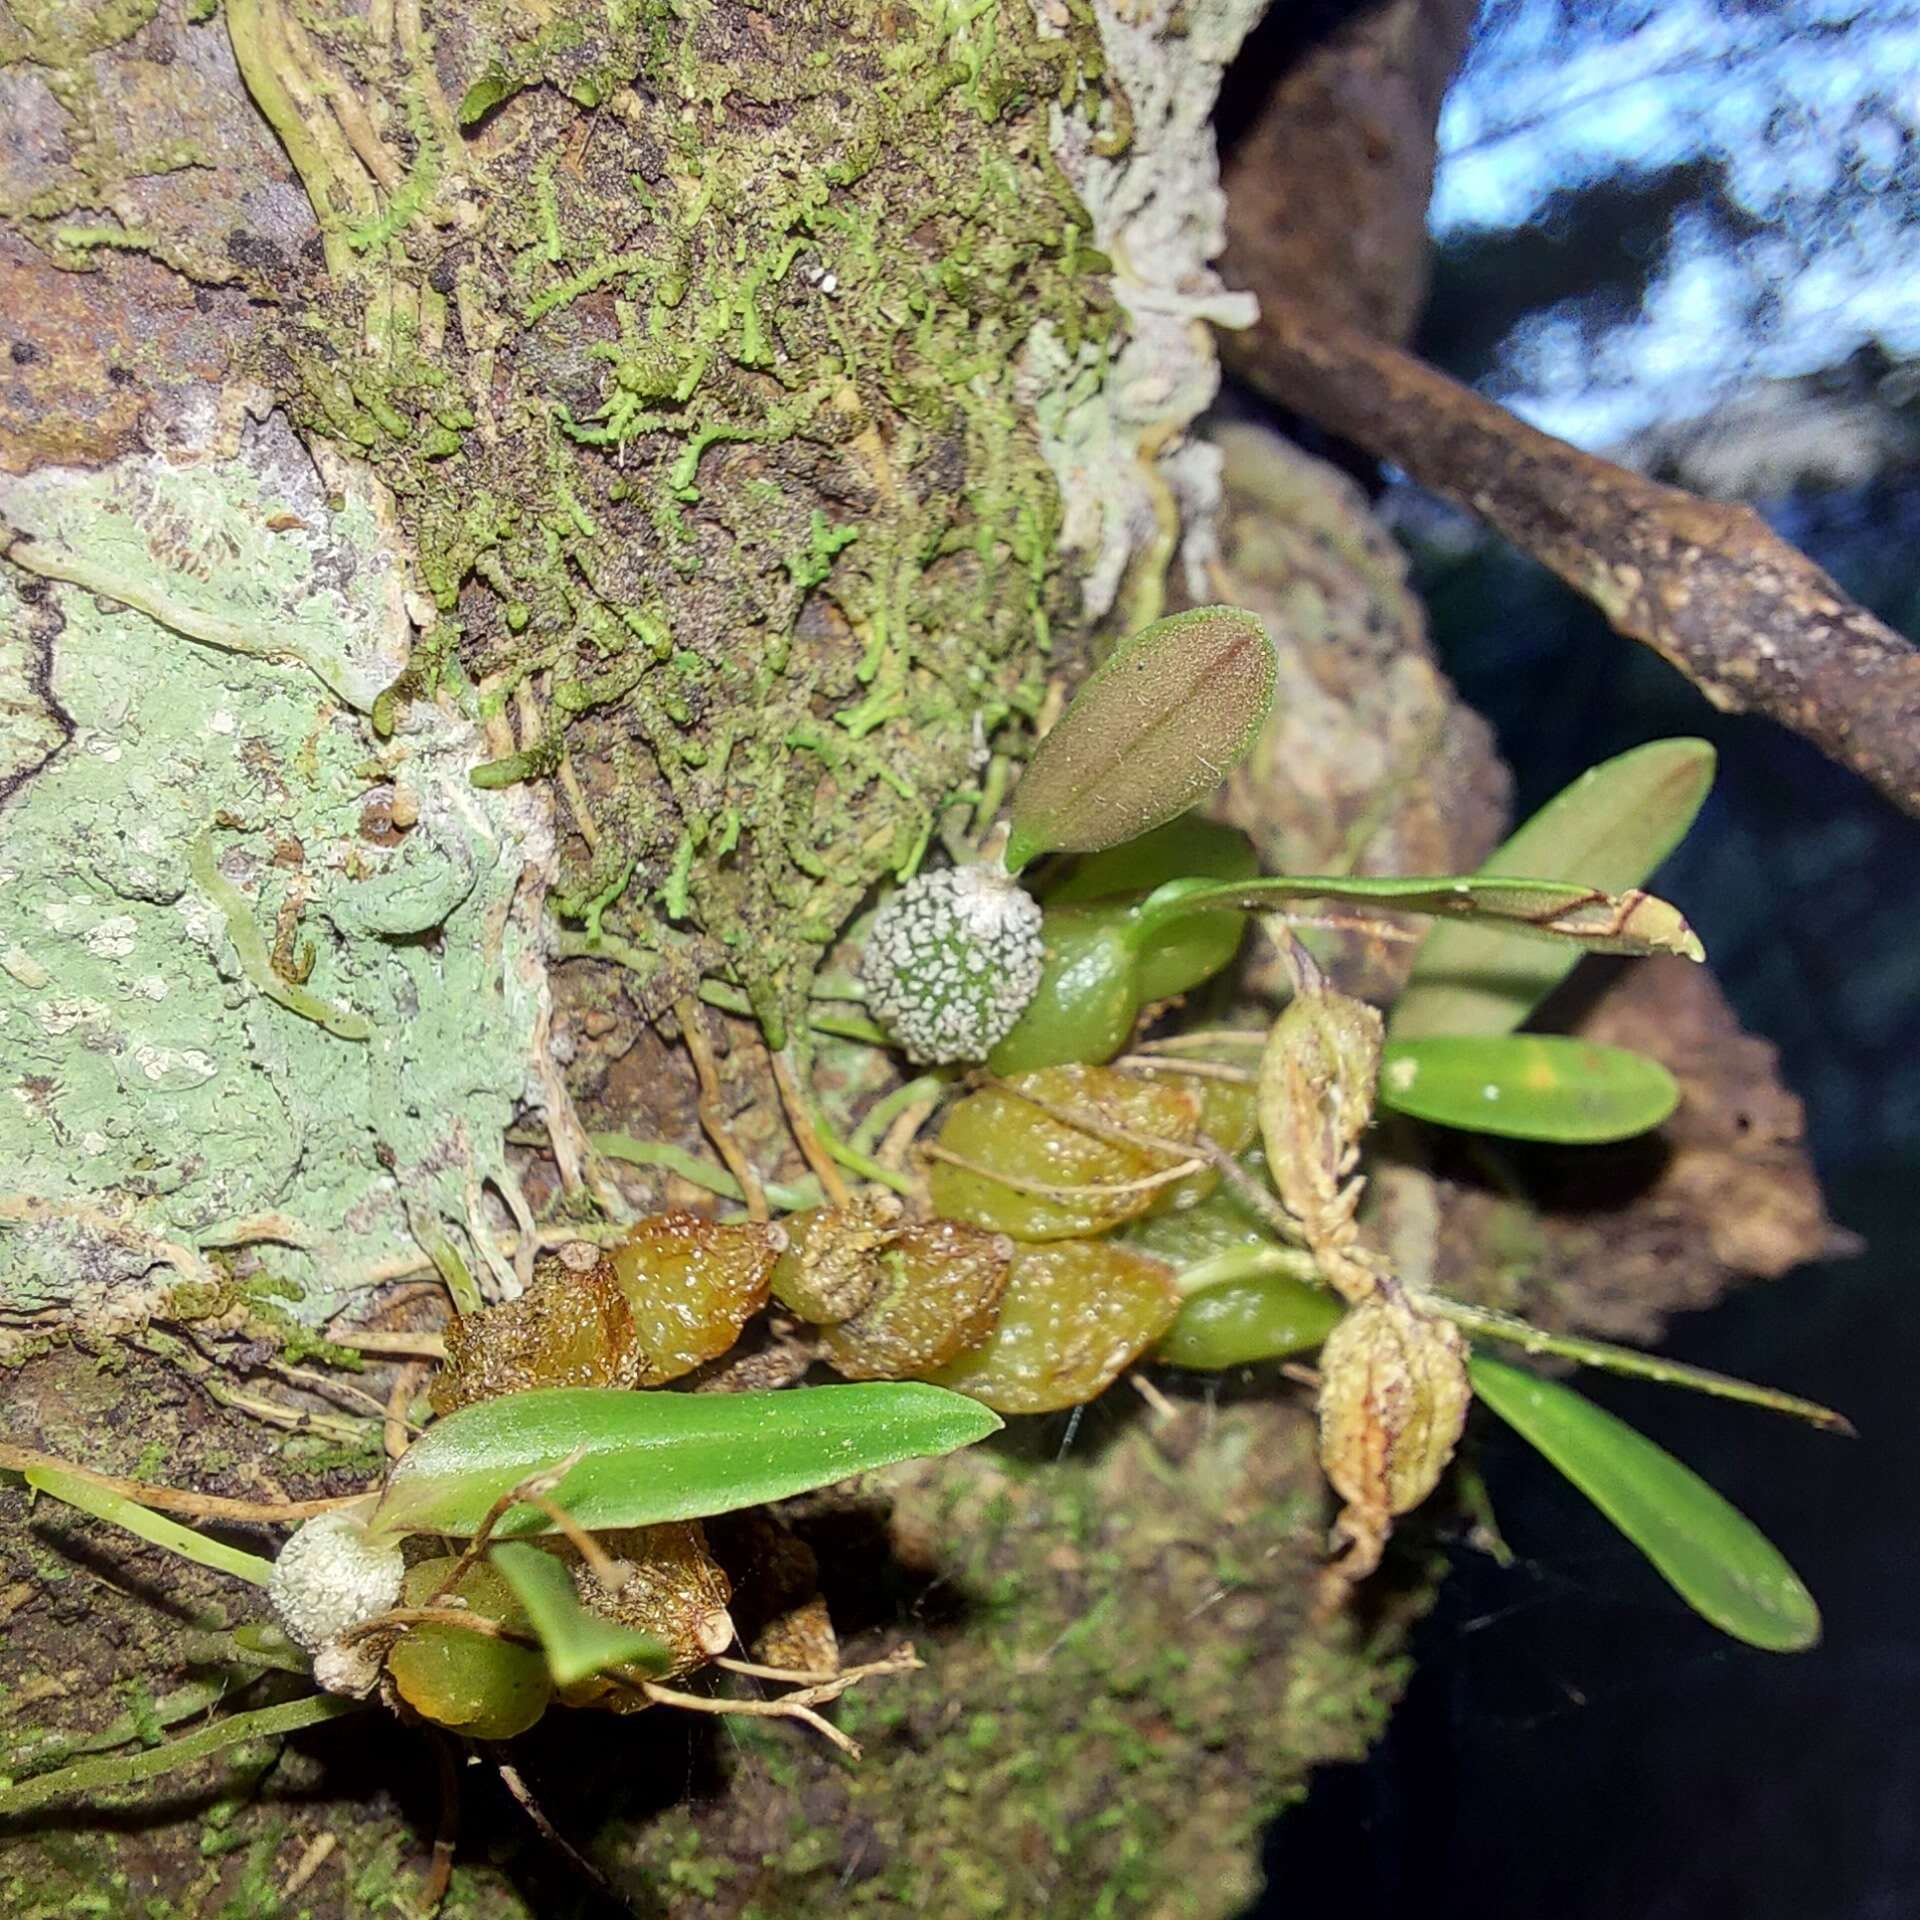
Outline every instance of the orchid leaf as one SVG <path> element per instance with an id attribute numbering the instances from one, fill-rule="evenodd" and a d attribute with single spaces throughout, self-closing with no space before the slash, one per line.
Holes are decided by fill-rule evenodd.
<path id="1" fill-rule="evenodd" d="M 1702 739 L 1679 738 L 1653 742 L 1588 770 L 1518 829 L 1483 865 L 1482 877 L 1542 873 L 1575 876 L 1597 888 L 1618 891 L 1642 886 L 1685 835 L 1704 801 L 1714 776 L 1715 751 Z M 1407 987 L 1392 1010 L 1392 1032 L 1396 1039 L 1467 1033 L 1494 1034 L 1512 1030 L 1563 979 L 1575 961 L 1505 929 L 1448 925 L 1432 929 L 1417 955 Z"/>
<path id="2" fill-rule="evenodd" d="M 1038 745 L 1012 797 L 1006 866 L 1012 873 L 1050 851 L 1096 851 L 1135 839 L 1167 823 L 1213 791 L 1251 747 L 1268 715 L 1276 676 L 1274 649 L 1259 618 L 1242 610 L 1215 605 L 1158 620 L 1131 639 L 1089 677 L 1054 727 Z"/>
<path id="3" fill-rule="evenodd" d="M 265 1586 L 271 1577 L 272 1562 L 197 1532 L 84 1475 L 45 1465 L 26 1469 L 23 1475 L 28 1485 L 86 1513 L 109 1522 L 201 1566 Z"/>
<path id="4" fill-rule="evenodd" d="M 182 1737 L 132 1754 L 100 1756 L 0 1787 L 0 1817 L 16 1815 L 57 1799 L 72 1796 L 91 1797 L 168 1775 L 188 1764 L 246 1742 L 278 1737 L 365 1709 L 362 1701 L 320 1692 L 248 1712 L 229 1715 Z"/>
<path id="5" fill-rule="evenodd" d="M 1106 901 L 1111 912 L 1125 915 L 1127 936 L 1136 950 L 1137 998 L 1142 1003 L 1182 994 L 1217 973 L 1234 959 L 1244 931 L 1245 917 L 1232 909 L 1198 913 L 1147 929 L 1137 924 L 1139 896 L 1173 879 L 1251 880 L 1259 874 L 1259 855 L 1245 832 L 1188 813 L 1149 833 L 1076 862 L 1070 874 L 1043 894 L 1050 920 L 1059 908 Z M 1111 897 L 1129 894 L 1135 896 L 1121 909 Z"/>
<path id="6" fill-rule="evenodd" d="M 1850 1435 L 1855 1431 L 1843 1414 L 1814 1401 L 1708 1369 L 1696 1367 L 1657 1354 L 1534 1326 L 1521 1318 L 1425 1292 L 1422 1301 L 1479 1339 L 1495 1339 L 1533 1355 L 1548 1354 L 1594 1369 L 1650 1381 L 1758 1407 L 1804 1421 L 1824 1430 Z"/>
<path id="7" fill-rule="evenodd" d="M 1757 1528 L 1702 1479 L 1642 1434 L 1559 1383 L 1474 1353 L 1468 1365 L 1476 1395 L 1595 1503 L 1700 1616 L 1732 1637 L 1768 1651 L 1799 1651 L 1819 1640 L 1820 1620 L 1816 1604 L 1792 1568 Z"/>
<path id="8" fill-rule="evenodd" d="M 551 1554 L 529 1545 L 508 1541 L 490 1551 L 492 1562 L 514 1593 L 540 1641 L 555 1685 L 563 1689 L 615 1667 L 637 1667 L 648 1673 L 663 1673 L 671 1663 L 671 1651 L 658 1638 L 620 1625 L 588 1610 L 580 1601 L 567 1568 Z"/>
<path id="9" fill-rule="evenodd" d="M 1196 877 L 1223 880 L 1253 879 L 1259 872 L 1259 853 L 1244 831 L 1188 812 L 1151 831 L 1072 862 L 1064 874 L 1041 887 L 1040 898 L 1049 907 L 1140 895 L 1172 879 Z"/>
<path id="10" fill-rule="evenodd" d="M 1660 1125 L 1679 1103 L 1679 1088 L 1664 1065 L 1630 1050 L 1554 1035 L 1441 1036 L 1388 1042 L 1378 1089 L 1379 1104 L 1431 1123 L 1508 1138 L 1573 1144 L 1605 1143 L 1633 1137 Z"/>
<path id="11" fill-rule="evenodd" d="M 1590 951 L 1630 954 L 1673 953 L 1701 961 L 1705 953 L 1683 916 L 1669 903 L 1635 888 L 1616 896 L 1579 883 L 1519 877 L 1457 876 L 1366 877 L 1328 876 L 1282 876 L 1246 882 L 1175 881 L 1160 888 L 1142 905 L 1142 916 L 1151 921 L 1180 917 L 1206 908 L 1237 907 L 1247 911 L 1274 912 L 1295 901 L 1322 900 L 1451 919 L 1494 921 L 1526 938 L 1569 941 Z"/>
<path id="12" fill-rule="evenodd" d="M 523 89 L 525 82 L 509 74 L 499 66 L 491 66 L 468 89 L 461 99 L 457 114 L 458 122 L 463 129 L 473 127 L 500 105 Z"/>
<path id="13" fill-rule="evenodd" d="M 433 1424 L 394 1467 L 371 1525 L 390 1536 L 423 1531 L 470 1537 L 499 1500 L 530 1477 L 580 1456 L 553 1490 L 554 1498 L 589 1532 L 703 1517 L 782 1499 L 905 1459 L 947 1453 L 985 1437 L 1002 1424 L 992 1413 L 960 1395 L 921 1383 L 867 1383 L 769 1392 L 690 1394 L 591 1388 L 538 1389 L 477 1402 Z M 553 1522 L 539 1508 L 524 1504 L 509 1511 L 496 1529 L 497 1538 L 549 1531 Z"/>

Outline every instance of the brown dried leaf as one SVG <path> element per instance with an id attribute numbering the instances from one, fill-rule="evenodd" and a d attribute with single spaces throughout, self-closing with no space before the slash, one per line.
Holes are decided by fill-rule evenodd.
<path id="1" fill-rule="evenodd" d="M 759 1662 L 791 1672 L 833 1674 L 841 1667 L 839 1639 L 825 1599 L 817 1593 L 770 1620 L 752 1642 L 752 1652 Z"/>
<path id="2" fill-rule="evenodd" d="M 710 1553 L 700 1522 L 688 1521 L 599 1533 L 596 1541 L 625 1573 L 624 1583 L 611 1592 L 571 1544 L 564 1541 L 539 1542 L 567 1565 L 581 1603 L 595 1613 L 665 1643 L 673 1661 L 664 1673 L 635 1676 L 658 1680 L 695 1671 L 733 1643 L 734 1627 L 728 1608 L 731 1595 L 728 1578 Z M 558 1694 L 565 1705 L 601 1707 L 616 1712 L 637 1712 L 650 1703 L 634 1685 L 623 1684 L 617 1671 L 594 1675 Z"/>
<path id="3" fill-rule="evenodd" d="M 1375 1008 L 1331 989 L 1303 953 L 1297 955 L 1295 995 L 1272 1025 L 1260 1065 L 1259 1111 L 1270 1176 L 1285 1208 L 1298 1220 L 1308 1245 L 1320 1254 L 1347 1243 L 1358 1189 L 1343 1186 L 1357 1157 L 1359 1139 L 1371 1120 L 1383 1042 L 1383 1019 Z"/>
<path id="4" fill-rule="evenodd" d="M 1740 1276 L 1778 1277 L 1803 1262 L 1845 1251 L 1849 1242 L 1829 1221 L 1805 1147 L 1802 1104 L 1780 1081 L 1774 1047 L 1742 1030 L 1709 971 L 1678 960 L 1645 960 L 1617 969 L 1573 1026 L 1582 1038 L 1641 1051 L 1665 1065 L 1682 1087 L 1681 1105 L 1657 1133 L 1613 1148 L 1566 1151 L 1502 1147 L 1506 1185 L 1494 1190 L 1471 1162 L 1448 1155 L 1440 1164 L 1458 1180 L 1447 1210 L 1447 1232 L 1433 1282 L 1439 1289 L 1518 1312 L 1542 1325 L 1641 1345 L 1658 1341 L 1668 1314 L 1710 1305 Z"/>
<path id="5" fill-rule="evenodd" d="M 1345 1581 L 1362 1578 L 1377 1566 L 1393 1517 L 1420 1504 L 1436 1485 L 1458 1443 L 1471 1399 L 1464 1339 L 1456 1327 L 1412 1304 L 1399 1287 L 1388 1284 L 1350 1310 L 1330 1333 L 1322 1349 L 1319 1405 L 1321 1465 L 1345 1505 L 1335 1529 L 1335 1539 L 1351 1545 L 1338 1570 Z"/>

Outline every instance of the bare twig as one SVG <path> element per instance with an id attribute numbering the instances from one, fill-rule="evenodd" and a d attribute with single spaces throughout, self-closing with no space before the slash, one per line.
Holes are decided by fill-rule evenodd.
<path id="1" fill-rule="evenodd" d="M 1119 1056 L 1113 1063 L 1116 1068 L 1140 1074 L 1163 1074 L 1220 1081 L 1225 1083 L 1248 1086 L 1257 1085 L 1257 1075 L 1250 1070 L 1201 1059 L 1184 1060 L 1174 1056 L 1154 1056 L 1143 1051 Z"/>
<path id="2" fill-rule="evenodd" d="M 1920 813 L 1920 652 L 1865 610 L 1746 506 L 1705 500 L 1601 460 L 1524 424 L 1504 409 L 1366 333 L 1262 288 L 1262 321 L 1238 352 L 1243 373 L 1271 395 L 1466 505 L 1600 607 L 1618 630 L 1653 647 L 1722 710 L 1759 712 L 1797 731 L 1910 813 Z"/>
<path id="3" fill-rule="evenodd" d="M 426 1886 L 422 1894 L 420 1920 L 433 1920 L 444 1901 L 450 1885 L 460 1817 L 460 1780 L 451 1742 L 442 1735 L 433 1740 L 440 1788 L 440 1808 Z"/>
<path id="4" fill-rule="evenodd" d="M 431 1371 L 430 1363 L 415 1360 L 396 1370 L 384 1412 L 383 1427 L 383 1444 L 389 1457 L 396 1460 L 403 1456 L 410 1443 L 410 1423 L 407 1418 L 407 1412 L 415 1395 L 425 1383 Z"/>
<path id="5" fill-rule="evenodd" d="M 676 1002 L 674 1011 L 695 1070 L 699 1090 L 698 1111 L 701 1123 L 740 1188 L 751 1220 L 764 1221 L 770 1218 L 766 1194 L 757 1171 L 734 1136 L 728 1123 L 713 1049 L 699 1002 L 689 994 Z"/>
<path id="6" fill-rule="evenodd" d="M 1168 1168 L 1129 1181 L 1062 1184 L 1038 1180 L 996 1168 L 953 1152 L 935 1143 L 920 1149 L 927 1158 L 949 1164 L 1014 1190 L 1044 1198 L 1070 1200 L 1127 1196 L 1174 1184 L 1205 1168 L 1207 1161 L 1192 1156 Z"/>
<path id="7" fill-rule="evenodd" d="M 366 1354 L 444 1361 L 447 1354 L 444 1336 L 438 1332 L 418 1331 L 391 1332 L 361 1329 L 348 1329 L 328 1335 L 338 1345 Z"/>
<path id="8" fill-rule="evenodd" d="M 460 1605 L 428 1605 L 397 1607 L 360 1622 L 338 1634 L 338 1645 L 351 1646 L 417 1626 L 440 1626 L 531 1648 L 540 1645 L 534 1633 L 510 1627 L 476 1610 Z"/>
<path id="9" fill-rule="evenodd" d="M 1197 1155 L 1214 1168 L 1272 1227 L 1290 1237 L 1298 1231 L 1295 1224 L 1270 1192 L 1255 1179 L 1237 1159 L 1204 1133 L 1188 1144 L 1114 1123 L 1097 1111 L 1074 1104 L 1053 1102 L 1005 1079 L 990 1074 L 983 1077 L 983 1083 L 1012 1095 L 1063 1123 L 1110 1142 L 1176 1158 Z"/>
<path id="10" fill-rule="evenodd" d="M 832 1207 L 846 1207 L 852 1198 L 831 1150 L 819 1130 L 793 1060 L 785 1050 L 770 1050 L 769 1060 L 792 1134 Z"/>
<path id="11" fill-rule="evenodd" d="M 294 1501 L 262 1502 L 191 1492 L 100 1473 L 31 1449 L 0 1443 L 0 1469 L 19 1472 L 38 1467 L 52 1467 L 159 1511 L 175 1512 L 203 1520 L 274 1524 L 295 1522 L 357 1502 L 362 1494 Z"/>
<path id="12" fill-rule="evenodd" d="M 626 1903 L 598 1867 L 555 1828 L 522 1776 L 505 1756 L 505 1746 L 495 1745 L 488 1748 L 501 1779 L 543 1838 L 586 1880 L 601 1893 L 624 1907 Z"/>
<path id="13" fill-rule="evenodd" d="M 282 1888 L 283 1899 L 292 1900 L 313 1880 L 325 1862 L 338 1847 L 338 1834 L 327 1832 L 319 1835 L 305 1848 Z"/>
<path id="14" fill-rule="evenodd" d="M 790 1696 L 768 1701 L 720 1699 L 664 1688 L 652 1682 L 642 1682 L 641 1689 L 650 1701 L 694 1712 L 720 1716 L 793 1719 L 807 1725 L 851 1757 L 858 1758 L 861 1751 L 857 1743 L 807 1705 Z"/>

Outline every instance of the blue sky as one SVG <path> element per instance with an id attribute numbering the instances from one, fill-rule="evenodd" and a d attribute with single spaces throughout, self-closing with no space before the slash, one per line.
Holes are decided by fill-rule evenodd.
<path id="1" fill-rule="evenodd" d="M 1816 0 L 1666 0 L 1659 7 L 1583 7 L 1569 29 L 1557 0 L 1512 0 L 1494 9 L 1442 114 L 1440 167 L 1430 221 L 1437 235 L 1527 224 L 1554 190 L 1627 167 L 1655 168 L 1711 154 L 1727 162 L 1733 197 L 1771 228 L 1736 256 L 1701 231 L 1682 232 L 1636 324 L 1602 340 L 1597 354 L 1571 321 L 1543 315 L 1515 342 L 1503 396 L 1531 419 L 1588 445 L 1608 444 L 1655 420 L 1697 414 L 1742 380 L 1833 366 L 1867 338 L 1920 356 L 1920 5 L 1890 0 L 1871 6 Z M 1757 279 L 1775 290 L 1779 313 L 1763 338 L 1743 318 Z M 1614 18 L 1629 11 L 1641 25 L 1629 33 Z"/>

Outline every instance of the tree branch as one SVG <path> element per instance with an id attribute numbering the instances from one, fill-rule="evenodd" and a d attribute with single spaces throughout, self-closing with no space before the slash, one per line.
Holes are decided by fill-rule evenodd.
<path id="1" fill-rule="evenodd" d="M 1235 70 L 1240 85 L 1259 75 L 1265 92 L 1245 127 L 1233 127 L 1235 100 L 1224 101 L 1222 184 L 1228 196 L 1225 276 L 1234 286 L 1313 288 L 1315 300 L 1382 339 L 1403 340 L 1411 331 L 1426 296 L 1430 257 L 1426 218 L 1435 162 L 1435 124 L 1446 90 L 1464 52 L 1480 0 L 1389 0 L 1388 4 L 1353 10 L 1329 32 L 1326 7 L 1272 5 Z"/>
<path id="2" fill-rule="evenodd" d="M 1910 813 L 1920 814 L 1920 651 L 1849 598 L 1827 575 L 1744 506 L 1706 500 L 1623 469 L 1525 425 L 1509 412 L 1404 353 L 1262 288 L 1262 320 L 1234 355 L 1242 375 L 1263 391 L 1465 505 L 1599 606 L 1618 630 L 1653 647 L 1723 710 L 1761 713 L 1799 732 Z"/>

